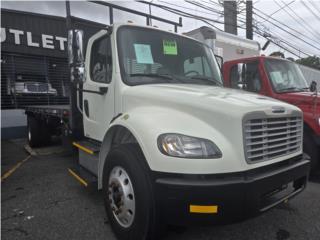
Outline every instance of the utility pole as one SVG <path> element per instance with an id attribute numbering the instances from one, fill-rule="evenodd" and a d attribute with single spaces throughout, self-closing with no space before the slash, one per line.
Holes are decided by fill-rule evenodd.
<path id="1" fill-rule="evenodd" d="M 223 1 L 224 11 L 224 28 L 225 32 L 237 35 L 237 2 L 235 1 Z"/>
<path id="2" fill-rule="evenodd" d="M 251 39 L 252 41 L 253 37 L 253 32 L 252 15 L 252 11 L 253 5 L 252 0 L 247 0 L 246 3 L 246 37 L 247 39 Z"/>

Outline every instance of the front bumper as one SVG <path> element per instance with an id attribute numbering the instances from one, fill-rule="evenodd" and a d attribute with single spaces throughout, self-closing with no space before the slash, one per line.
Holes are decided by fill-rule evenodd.
<path id="1" fill-rule="evenodd" d="M 285 202 L 299 193 L 306 187 L 309 169 L 309 162 L 301 155 L 279 163 L 243 172 L 209 175 L 173 174 L 154 172 L 154 182 L 156 190 L 156 197 L 161 217 L 170 224 L 181 225 L 193 225 L 222 224 L 235 222 L 258 215 L 283 202 Z M 199 214 L 198 210 L 205 211 Z"/>

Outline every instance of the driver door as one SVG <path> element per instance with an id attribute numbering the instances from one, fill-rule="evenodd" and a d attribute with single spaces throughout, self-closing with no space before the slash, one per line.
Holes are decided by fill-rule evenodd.
<path id="1" fill-rule="evenodd" d="M 111 43 L 110 36 L 106 34 L 106 31 L 102 31 L 94 37 L 88 41 L 88 49 L 85 62 L 89 64 L 86 67 L 86 80 L 83 86 L 83 106 L 84 132 L 85 136 L 100 141 L 102 141 L 105 134 L 114 115 L 114 82 L 112 78 L 112 62 Z"/>

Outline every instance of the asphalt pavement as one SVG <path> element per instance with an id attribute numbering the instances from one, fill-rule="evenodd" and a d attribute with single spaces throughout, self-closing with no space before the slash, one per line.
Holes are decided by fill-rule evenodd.
<path id="1" fill-rule="evenodd" d="M 23 149 L 24 140 L 16 141 L 1 141 L 2 157 L 1 161 L 2 175 L 18 163 L 25 160 L 15 171 L 4 180 L 1 185 L 1 236 L 2 240 L 28 239 L 32 240 L 57 239 L 80 240 L 84 239 L 111 240 L 115 239 L 106 217 L 102 199 L 102 194 L 94 189 L 88 189 L 83 187 L 69 175 L 67 168 L 76 165 L 76 159 L 69 153 L 65 152 L 40 156 L 31 156 L 25 161 L 29 154 Z M 192 240 L 196 239 L 205 240 L 255 240 L 259 239 L 274 240 L 298 239 L 305 240 L 320 240 L 320 176 L 309 183 L 307 189 L 301 194 L 287 203 L 279 206 L 256 218 L 232 225 L 205 227 L 193 227 L 187 228 L 182 231 L 170 230 L 166 233 L 164 240 Z"/>

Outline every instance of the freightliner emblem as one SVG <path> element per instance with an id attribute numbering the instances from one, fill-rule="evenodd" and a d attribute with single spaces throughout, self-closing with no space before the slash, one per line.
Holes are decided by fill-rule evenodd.
<path id="1" fill-rule="evenodd" d="M 285 112 L 285 108 L 280 106 L 272 106 L 272 112 L 275 113 L 284 113 Z"/>

